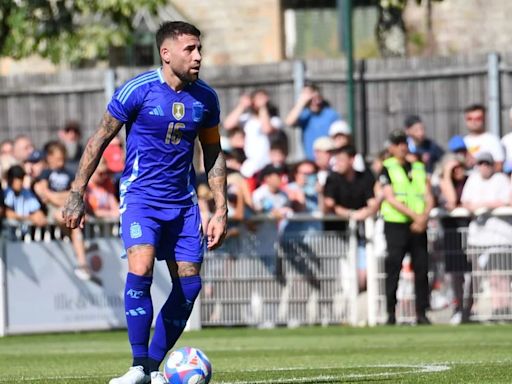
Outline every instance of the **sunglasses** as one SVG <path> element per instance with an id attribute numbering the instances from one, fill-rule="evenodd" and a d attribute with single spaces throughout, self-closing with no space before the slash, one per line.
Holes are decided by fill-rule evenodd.
<path id="1" fill-rule="evenodd" d="M 466 119 L 466 121 L 483 121 L 483 116 L 468 116 L 464 119 Z"/>
<path id="2" fill-rule="evenodd" d="M 487 161 L 481 161 L 476 163 L 478 164 L 476 165 L 479 165 L 492 166 L 493 164 Z"/>

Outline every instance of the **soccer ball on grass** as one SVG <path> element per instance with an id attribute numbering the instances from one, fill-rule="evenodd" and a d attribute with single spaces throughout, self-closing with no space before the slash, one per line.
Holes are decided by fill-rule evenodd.
<path id="1" fill-rule="evenodd" d="M 197 348 L 189 347 L 183 347 L 170 353 L 164 364 L 164 375 L 170 384 L 208 384 L 212 376 L 212 370 L 211 363 L 203 352 Z"/>

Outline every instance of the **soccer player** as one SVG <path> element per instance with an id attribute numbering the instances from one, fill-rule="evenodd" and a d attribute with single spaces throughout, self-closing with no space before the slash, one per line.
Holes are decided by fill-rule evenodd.
<path id="1" fill-rule="evenodd" d="M 180 336 L 190 315 L 193 304 L 201 288 L 200 268 L 204 246 L 201 223 L 193 181 L 194 177 L 192 164 L 194 139 L 198 136 L 202 146 L 205 166 L 216 207 L 206 229 L 208 249 L 216 249 L 222 242 L 226 232 L 227 211 L 226 198 L 226 173 L 225 160 L 221 152 L 218 128 L 220 111 L 216 93 L 206 84 L 198 78 L 201 61 L 200 30 L 186 22 L 164 22 L 156 33 L 156 41 L 162 61 L 161 68 L 144 73 L 129 81 L 116 91 L 98 128 L 86 146 L 63 215 L 69 228 L 83 226 L 84 194 L 87 183 L 99 163 L 103 150 L 125 124 L 127 138 L 125 170 L 121 179 L 120 192 L 121 232 L 128 259 L 128 272 L 124 294 L 128 336 L 132 348 L 133 364 L 125 375 L 111 380 L 109 384 L 165 384 L 165 379 L 159 371 L 159 365 Z M 172 292 L 157 317 L 154 334 L 149 345 L 153 311 L 150 290 L 154 259 L 166 261 L 173 284 Z"/>

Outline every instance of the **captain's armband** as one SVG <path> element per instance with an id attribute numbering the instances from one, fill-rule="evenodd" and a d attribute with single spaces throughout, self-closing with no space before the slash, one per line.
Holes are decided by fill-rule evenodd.
<path id="1" fill-rule="evenodd" d="M 219 129 L 217 125 L 216 126 L 209 128 L 201 129 L 198 134 L 199 139 L 202 144 L 213 144 L 220 143 L 220 138 Z"/>

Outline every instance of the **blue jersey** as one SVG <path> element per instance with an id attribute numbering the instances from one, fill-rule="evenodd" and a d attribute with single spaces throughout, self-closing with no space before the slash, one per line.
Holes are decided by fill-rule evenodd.
<path id="1" fill-rule="evenodd" d="M 220 109 L 217 96 L 214 90 L 201 80 L 186 85 L 183 90 L 176 92 L 164 81 L 160 68 L 142 74 L 129 81 L 117 90 L 107 108 L 111 115 L 126 125 L 126 158 L 125 167 L 120 183 L 120 195 L 123 209 L 128 204 L 139 201 L 156 207 L 187 207 L 197 203 L 194 182 L 194 172 L 192 164 L 194 141 L 200 129 L 213 127 L 219 124 Z"/>

